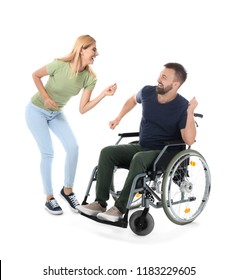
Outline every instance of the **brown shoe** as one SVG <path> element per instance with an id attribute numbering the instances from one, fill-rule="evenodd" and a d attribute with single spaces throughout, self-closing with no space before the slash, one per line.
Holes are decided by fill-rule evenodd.
<path id="1" fill-rule="evenodd" d="M 115 222 L 119 221 L 119 219 L 121 219 L 123 215 L 118 209 L 118 208 L 114 206 L 110 208 L 110 209 L 103 213 L 99 213 L 97 216 L 99 219 L 108 221 Z"/>
<path id="2" fill-rule="evenodd" d="M 85 205 L 81 205 L 77 206 L 77 210 L 78 208 L 79 212 L 81 212 L 87 215 L 92 216 L 97 216 L 98 213 L 101 213 L 106 211 L 106 208 L 102 207 L 97 201 L 94 202 L 90 204 Z"/>

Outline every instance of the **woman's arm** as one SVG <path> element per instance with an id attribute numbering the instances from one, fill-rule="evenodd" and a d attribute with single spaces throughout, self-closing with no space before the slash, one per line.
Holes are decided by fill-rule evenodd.
<path id="1" fill-rule="evenodd" d="M 48 94 L 42 82 L 41 78 L 48 75 L 48 73 L 46 67 L 46 66 L 43 67 L 35 71 L 32 75 L 32 77 L 36 86 L 44 101 L 44 106 L 49 109 L 59 110 L 57 109 L 59 109 L 57 105 L 54 100 L 51 99 Z"/>
<path id="2" fill-rule="evenodd" d="M 117 88 L 117 84 L 114 84 L 104 89 L 97 97 L 92 100 L 90 100 L 92 92 L 92 90 L 87 90 L 85 89 L 82 94 L 80 101 L 79 110 L 80 113 L 83 114 L 95 107 L 105 96 L 113 96 Z"/>

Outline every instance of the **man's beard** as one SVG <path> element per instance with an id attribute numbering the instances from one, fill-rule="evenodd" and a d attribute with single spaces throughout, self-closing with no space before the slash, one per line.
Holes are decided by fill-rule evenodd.
<path id="1" fill-rule="evenodd" d="M 173 89 L 173 86 L 171 85 L 166 86 L 168 87 L 159 87 L 157 86 L 156 90 L 157 94 L 164 95 L 168 92 Z"/>

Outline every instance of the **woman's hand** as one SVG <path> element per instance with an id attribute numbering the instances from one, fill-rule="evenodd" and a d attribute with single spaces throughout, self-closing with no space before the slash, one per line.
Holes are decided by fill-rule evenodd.
<path id="1" fill-rule="evenodd" d="M 114 94 L 117 89 L 117 84 L 116 83 L 104 89 L 103 94 L 104 92 L 104 96 L 113 96 Z"/>
<path id="2" fill-rule="evenodd" d="M 44 101 L 44 106 L 48 109 L 55 110 L 59 110 L 59 108 L 56 103 L 55 101 L 50 98 L 46 98 Z"/>

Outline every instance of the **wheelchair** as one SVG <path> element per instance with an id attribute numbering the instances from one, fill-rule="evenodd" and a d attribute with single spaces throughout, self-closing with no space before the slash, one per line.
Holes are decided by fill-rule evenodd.
<path id="1" fill-rule="evenodd" d="M 112 222 L 98 219 L 97 217 L 88 215 L 81 213 L 83 215 L 98 222 L 120 227 L 127 228 L 128 224 L 133 232 L 140 236 L 145 236 L 152 232 L 154 225 L 154 220 L 152 216 L 149 212 L 150 206 L 157 209 L 162 208 L 170 221 L 178 225 L 185 225 L 191 223 L 199 216 L 206 206 L 210 194 L 211 184 L 211 174 L 207 163 L 204 157 L 197 151 L 192 149 L 183 142 L 174 142 L 172 143 L 167 143 L 151 165 L 151 169 L 143 173 L 137 175 L 133 180 L 129 197 L 126 208 L 126 212 L 123 217 L 117 222 Z M 115 167 L 111 186 L 110 190 L 110 194 L 115 201 L 118 198 L 123 185 L 117 186 L 116 179 L 120 171 L 125 171 L 124 167 Z M 86 204 L 92 185 L 96 181 L 97 173 L 97 165 L 92 172 L 82 205 Z M 166 157 L 168 150 L 175 146 L 180 146 L 181 150 L 173 155 L 164 166 L 158 164 Z M 118 134 L 119 138 L 115 144 L 119 144 L 122 139 L 139 136 L 139 132 L 132 132 L 130 133 L 122 133 Z M 195 118 L 202 118 L 204 115 L 195 113 Z M 129 210 L 135 209 L 131 215 L 128 223 Z M 133 141 L 128 144 L 138 143 L 138 141 Z"/>

